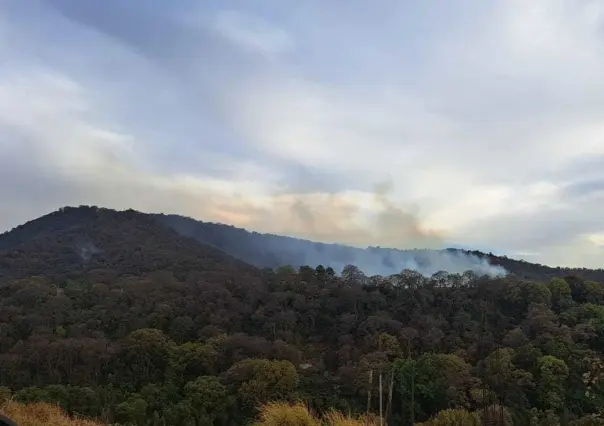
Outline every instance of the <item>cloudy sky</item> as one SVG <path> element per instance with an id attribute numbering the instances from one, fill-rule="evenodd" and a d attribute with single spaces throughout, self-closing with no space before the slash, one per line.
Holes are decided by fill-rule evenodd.
<path id="1" fill-rule="evenodd" d="M 0 231 L 64 206 L 86 204 L 181 214 L 258 230 L 361 245 L 438 247 L 455 245 L 488 250 L 553 265 L 604 266 L 604 0 L 447 0 L 393 1 L 258 0 L 254 1 L 142 0 L 1 0 L 0 13 Z"/>

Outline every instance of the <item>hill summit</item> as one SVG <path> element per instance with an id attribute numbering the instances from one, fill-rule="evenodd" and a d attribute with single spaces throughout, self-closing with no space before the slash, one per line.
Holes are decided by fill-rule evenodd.
<path id="1" fill-rule="evenodd" d="M 184 279 L 191 275 L 220 275 L 224 278 L 244 274 L 258 275 L 259 271 L 251 265 L 234 258 L 215 248 L 181 235 L 170 228 L 159 225 L 153 217 L 133 210 L 119 211 L 95 207 L 82 206 L 78 207 L 66 207 L 21 225 L 0 236 L 0 278 L 18 278 L 39 275 L 55 276 L 59 275 L 72 276 L 94 271 L 101 275 L 107 271 L 119 275 L 139 275 L 165 269 L 171 270 L 177 278 Z"/>

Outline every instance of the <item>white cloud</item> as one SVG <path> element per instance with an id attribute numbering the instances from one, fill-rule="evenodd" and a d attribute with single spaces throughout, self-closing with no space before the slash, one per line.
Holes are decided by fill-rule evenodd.
<path id="1" fill-rule="evenodd" d="M 575 0 L 493 1 L 479 13 L 472 8 L 432 23 L 429 37 L 396 23 L 406 15 L 413 16 L 414 6 L 387 14 L 388 2 L 377 2 L 389 19 L 378 25 L 357 9 L 353 24 L 339 21 L 354 12 L 316 15 L 322 6 L 312 1 L 295 13 L 279 2 L 260 3 L 254 13 L 232 6 L 191 10 L 179 3 L 172 9 L 141 15 L 143 20 L 155 15 L 172 33 L 161 39 L 142 38 L 134 21 L 128 28 L 119 26 L 109 7 L 103 14 L 86 12 L 86 4 L 51 0 L 62 17 L 48 9 L 44 15 L 47 33 L 32 31 L 23 13 L 8 31 L 12 39 L 29 40 L 15 48 L 0 46 L 0 52 L 20 60 L 0 64 L 0 164 L 15 176 L 27 176 L 46 185 L 39 201 L 25 199 L 7 180 L 0 185 L 0 195 L 14 198 L 10 211 L 0 214 L 0 226 L 8 227 L 62 205 L 84 203 L 180 213 L 262 230 L 363 245 L 433 245 L 443 242 L 429 230 L 439 230 L 449 243 L 492 247 L 492 251 L 531 254 L 530 261 L 599 265 L 604 261 L 600 237 L 604 199 L 597 193 L 604 163 L 604 47 L 602 1 Z M 291 172 L 298 166 L 339 181 L 336 193 L 331 182 L 313 182 L 313 189 L 298 195 L 286 185 L 305 187 Z M 71 35 L 63 53 L 40 55 L 40 47 L 53 32 Z M 387 201 L 376 199 L 372 186 L 387 179 L 393 183 Z M 218 34 L 244 49 L 226 52 L 214 35 Z M 85 29 L 87 45 L 79 44 L 77 34 Z M 35 183 L 23 183 L 25 190 L 35 190 Z M 332 27 L 311 26 L 313 22 L 329 23 Z M 341 64 L 358 63 L 364 66 L 346 68 Z M 338 29 L 338 40 L 326 37 Z"/>
<path id="2" fill-rule="evenodd" d="M 604 246 L 604 233 L 600 233 L 598 234 L 594 234 L 587 236 L 587 239 L 592 243 L 599 247 L 600 247 Z"/>
<path id="3" fill-rule="evenodd" d="M 93 93 L 89 93 L 77 82 L 55 74 L 32 72 L 4 82 L 0 87 L 0 125 L 4 128 L 14 128 L 18 137 L 4 149 L 15 158 L 17 150 L 23 153 L 21 164 L 5 165 L 19 173 L 31 173 L 39 178 L 71 183 L 51 188 L 57 197 L 42 200 L 38 206 L 32 201 L 31 214 L 42 214 L 61 205 L 98 204 L 119 208 L 136 208 L 148 211 L 160 211 L 185 214 L 210 220 L 235 223 L 262 231 L 278 232 L 361 245 L 374 241 L 388 241 L 393 245 L 403 244 L 406 239 L 413 237 L 423 244 L 421 237 L 414 236 L 413 224 L 392 234 L 381 223 L 371 224 L 359 207 L 366 202 L 367 194 L 351 192 L 334 195 L 320 193 L 272 195 L 270 189 L 271 171 L 261 171 L 253 165 L 234 163 L 229 166 L 234 171 L 229 180 L 217 179 L 208 175 L 164 174 L 145 171 L 138 167 L 133 156 L 133 147 L 145 148 L 134 136 L 116 133 L 94 116 Z M 19 220 L 15 212 L 8 211 L 4 219 Z M 12 109 L 10 100 L 23 99 Z M 300 214 L 301 207 L 308 213 L 306 218 Z M 396 224 L 403 225 L 408 221 L 404 218 Z"/>
<path id="4" fill-rule="evenodd" d="M 256 16 L 236 10 L 222 10 L 217 13 L 212 26 L 215 31 L 230 41 L 247 49 L 269 54 L 285 52 L 294 48 L 294 43 L 291 37 L 284 30 L 274 27 L 265 20 Z"/>

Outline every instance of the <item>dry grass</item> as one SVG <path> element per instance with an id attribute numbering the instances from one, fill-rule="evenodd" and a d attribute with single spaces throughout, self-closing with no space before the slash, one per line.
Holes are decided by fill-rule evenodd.
<path id="1" fill-rule="evenodd" d="M 266 404 L 262 407 L 259 420 L 255 426 L 321 426 L 320 421 L 313 416 L 308 407 L 300 403 L 291 405 L 284 403 L 274 402 Z"/>
<path id="2" fill-rule="evenodd" d="M 58 406 L 45 403 L 41 403 L 23 404 L 12 401 L 7 401 L 0 406 L 0 413 L 10 418 L 20 426 L 103 426 L 103 424 L 83 419 L 71 418 L 65 414 L 63 410 Z"/>
<path id="3" fill-rule="evenodd" d="M 336 411 L 331 411 L 321 418 L 314 415 L 304 403 L 290 404 L 277 402 L 273 402 L 262 407 L 259 420 L 254 426 L 321 426 L 325 425 L 332 426 L 377 426 L 378 424 L 374 419 L 357 418 L 353 418 Z"/>
<path id="4" fill-rule="evenodd" d="M 322 417 L 315 416 L 304 403 L 291 404 L 275 402 L 263 406 L 259 419 L 254 426 L 376 426 L 380 424 L 373 418 L 366 419 L 365 417 L 353 418 L 336 411 L 331 411 Z M 20 426 L 105 426 L 100 423 L 85 419 L 71 418 L 59 407 L 55 405 L 44 403 L 23 404 L 12 401 L 8 401 L 0 405 L 0 413 L 12 419 Z"/>
<path id="5" fill-rule="evenodd" d="M 350 417 L 345 415 L 340 412 L 334 410 L 327 413 L 324 417 L 325 422 L 330 426 L 375 426 L 379 425 L 379 421 L 374 417 L 361 416 L 357 418 Z"/>

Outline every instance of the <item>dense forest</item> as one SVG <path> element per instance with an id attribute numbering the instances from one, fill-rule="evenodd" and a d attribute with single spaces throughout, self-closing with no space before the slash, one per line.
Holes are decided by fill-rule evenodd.
<path id="1" fill-rule="evenodd" d="M 0 236 L 0 399 L 23 403 L 57 402 L 69 413 L 124 425 L 244 425 L 262 416 L 258 409 L 271 400 L 294 404 L 302 400 L 314 413 L 328 413 L 333 409 L 353 416 L 370 415 L 385 418 L 385 424 L 406 426 L 423 422 L 427 425 L 604 425 L 604 289 L 602 271 L 558 269 L 499 259 L 510 274 L 496 277 L 440 272 L 429 277 L 408 269 L 386 276 L 368 276 L 351 264 L 340 272 L 326 265 L 261 269 L 162 224 L 155 215 L 87 207 L 61 209 Z"/>

